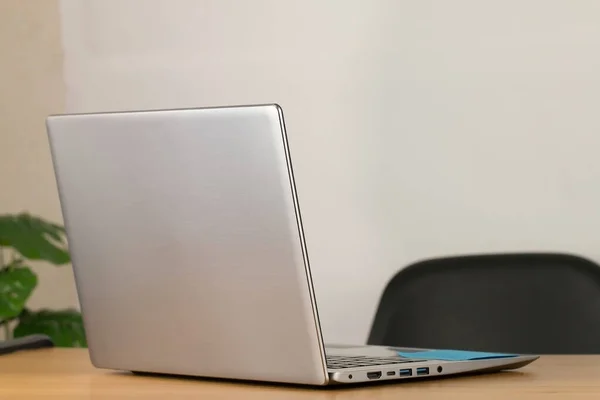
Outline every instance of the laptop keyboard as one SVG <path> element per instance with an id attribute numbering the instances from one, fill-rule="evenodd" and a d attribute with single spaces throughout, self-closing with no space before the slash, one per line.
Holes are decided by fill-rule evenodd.
<path id="1" fill-rule="evenodd" d="M 328 369 L 340 369 L 362 367 L 385 365 L 401 363 L 408 363 L 422 360 L 415 360 L 398 357 L 377 357 L 355 356 L 327 356 L 326 359 Z"/>

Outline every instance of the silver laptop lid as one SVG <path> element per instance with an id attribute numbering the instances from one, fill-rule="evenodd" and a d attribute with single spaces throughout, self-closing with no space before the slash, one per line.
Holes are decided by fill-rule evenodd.
<path id="1" fill-rule="evenodd" d="M 324 385 L 327 380 L 323 347 L 298 209 L 282 113 L 277 105 L 50 116 L 47 123 L 54 164 L 92 362 L 100 368 Z"/>

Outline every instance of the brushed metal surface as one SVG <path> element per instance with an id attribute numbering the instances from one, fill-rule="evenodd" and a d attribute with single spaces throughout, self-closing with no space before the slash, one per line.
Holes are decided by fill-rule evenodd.
<path id="1" fill-rule="evenodd" d="M 92 361 L 99 368 L 310 384 L 327 384 L 323 347 L 298 211 L 282 113 L 276 105 L 50 116 L 47 122 L 53 160 Z"/>

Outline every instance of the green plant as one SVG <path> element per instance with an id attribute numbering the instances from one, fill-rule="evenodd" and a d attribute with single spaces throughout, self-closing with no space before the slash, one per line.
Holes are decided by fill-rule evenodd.
<path id="1" fill-rule="evenodd" d="M 88 347 L 80 313 L 74 309 L 54 310 L 45 309 L 34 311 L 27 308 L 27 302 L 37 285 L 38 277 L 28 264 L 32 261 L 44 261 L 57 266 L 68 264 L 70 260 L 66 242 L 64 227 L 25 213 L 14 215 L 10 214 L 0 215 L 0 326 L 4 329 L 6 339 L 38 333 L 49 335 L 58 347 Z"/>

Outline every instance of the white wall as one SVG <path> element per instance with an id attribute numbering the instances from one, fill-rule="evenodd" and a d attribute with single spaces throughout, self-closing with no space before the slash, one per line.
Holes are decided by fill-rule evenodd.
<path id="1" fill-rule="evenodd" d="M 65 92 L 62 76 L 63 72 L 60 25 L 58 0 L 35 2 L 19 0 L 0 0 L 0 214 L 26 211 L 52 221 L 61 222 L 61 214 L 44 121 L 47 114 L 63 112 Z M 71 267 L 67 266 L 55 267 L 43 262 L 32 262 L 31 264 L 38 276 L 38 285 L 27 305 L 31 309 L 47 308 L 58 309 L 78 306 Z"/>
<path id="2" fill-rule="evenodd" d="M 600 261 L 600 163 L 598 159 L 600 120 L 600 1 L 507 0 L 502 2 L 467 1 L 324 0 L 203 0 L 132 1 L 128 0 L 62 0 L 62 11 L 68 112 L 279 102 L 286 113 L 307 235 L 326 341 L 364 341 L 382 288 L 397 269 L 422 258 L 467 252 L 549 250 L 576 252 Z"/>

